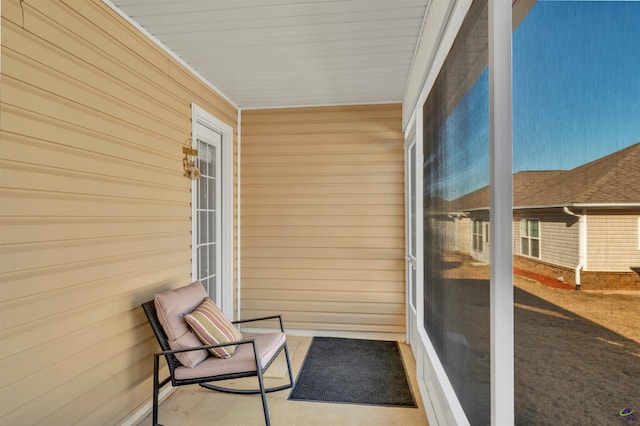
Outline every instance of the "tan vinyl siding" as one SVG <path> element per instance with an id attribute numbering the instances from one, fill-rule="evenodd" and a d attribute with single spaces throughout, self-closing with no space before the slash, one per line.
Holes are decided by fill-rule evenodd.
<path id="1" fill-rule="evenodd" d="M 151 397 L 152 354 L 157 347 L 139 305 L 159 291 L 189 283 L 191 276 L 191 182 L 181 175 L 181 149 L 191 132 L 191 102 L 196 103 L 236 129 L 236 109 L 100 1 L 34 1 L 2 0 L 2 52 L 0 120 L 0 256 L 0 425 L 117 424 Z"/>
<path id="2" fill-rule="evenodd" d="M 282 313 L 289 329 L 317 330 L 362 333 L 388 333 L 401 337 L 405 327 L 403 143 L 400 105 L 361 106 L 242 111 L 242 192 L 241 197 L 242 317 Z"/>
<path id="3" fill-rule="evenodd" d="M 639 229 L 640 212 L 636 210 L 617 210 L 613 211 L 601 210 L 587 210 L 587 266 L 589 271 L 629 272 L 631 267 L 640 267 Z"/>

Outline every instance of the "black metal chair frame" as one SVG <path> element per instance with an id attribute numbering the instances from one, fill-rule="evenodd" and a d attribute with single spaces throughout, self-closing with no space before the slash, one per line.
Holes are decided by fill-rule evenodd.
<path id="1" fill-rule="evenodd" d="M 152 300 L 141 304 L 153 330 L 162 351 L 154 354 L 153 411 L 153 425 L 162 426 L 158 422 L 158 401 L 160 388 L 170 381 L 173 386 L 179 386 L 197 384 L 204 388 L 228 393 L 241 394 L 261 394 L 263 409 L 266 425 L 270 426 L 270 421 L 266 398 L 266 393 L 292 388 L 293 384 L 293 379 L 288 348 L 286 341 L 271 358 L 265 367 L 260 365 L 260 359 L 256 345 L 255 340 L 250 339 L 214 345 L 207 345 L 184 349 L 173 350 L 169 347 L 167 335 L 157 317 L 154 301 Z M 177 353 L 243 344 L 252 345 L 255 362 L 257 366 L 256 370 L 229 374 L 224 374 L 206 377 L 186 379 L 175 379 L 174 372 L 176 368 L 183 366 L 174 355 Z M 269 388 L 265 388 L 263 374 L 284 348 L 289 378 L 289 384 Z M 207 382 L 247 377 L 257 376 L 260 389 L 235 389 L 212 385 Z M 281 315 L 270 316 L 236 321 L 231 322 L 235 324 L 275 319 L 279 319 L 280 329 L 283 333 L 284 331 Z M 159 365 L 161 356 L 165 356 L 170 375 L 163 380 L 159 379 Z"/>

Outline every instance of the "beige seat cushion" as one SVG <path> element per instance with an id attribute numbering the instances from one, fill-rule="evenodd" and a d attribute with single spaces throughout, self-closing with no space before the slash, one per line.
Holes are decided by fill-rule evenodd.
<path id="1" fill-rule="evenodd" d="M 253 353 L 253 345 L 249 344 L 242 344 L 237 346 L 235 353 L 232 357 L 224 359 L 212 356 L 203 361 L 193 368 L 179 367 L 174 371 L 175 378 L 179 380 L 216 376 L 222 374 L 231 374 L 252 371 L 256 371 L 255 361 Z M 263 367 L 271 360 L 280 348 L 284 345 L 286 338 L 283 332 L 262 334 L 252 337 L 256 343 L 259 355 L 260 362 Z"/>
<path id="2" fill-rule="evenodd" d="M 198 280 L 186 286 L 157 294 L 154 299 L 156 309 L 158 318 L 168 338 L 169 345 L 171 349 L 181 349 L 193 347 L 202 346 L 203 344 L 197 336 L 188 326 L 184 319 L 184 315 L 193 311 L 208 297 L 206 290 Z M 195 367 L 209 356 L 209 352 L 205 350 L 187 352 L 175 354 L 176 358 L 186 367 Z"/>

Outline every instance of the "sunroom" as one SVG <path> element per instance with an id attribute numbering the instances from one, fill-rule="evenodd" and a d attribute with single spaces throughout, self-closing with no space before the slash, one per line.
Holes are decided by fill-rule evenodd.
<path id="1" fill-rule="evenodd" d="M 534 69 L 518 68 L 517 28 L 528 21 L 601 16 L 604 31 L 614 28 L 628 40 L 640 40 L 637 27 L 624 20 L 640 14 L 636 4 L 580 5 L 576 2 L 437 0 L 256 0 L 222 1 L 196 0 L 3 0 L 1 34 L 0 261 L 0 424 L 139 424 L 150 412 L 153 355 L 158 349 L 140 305 L 156 294 L 200 280 L 229 319 L 282 314 L 289 336 L 302 339 L 322 336 L 403 342 L 422 421 L 432 425 L 543 423 L 571 409 L 571 390 L 553 402 L 535 399 L 536 390 L 522 384 L 525 376 L 545 376 L 517 356 L 519 311 L 567 318 L 574 326 L 590 313 L 560 309 L 557 295 L 513 285 L 512 173 L 522 167 L 552 167 L 519 160 L 546 147 L 528 139 L 518 148 L 521 105 L 511 101 L 520 86 L 512 81 Z M 634 381 L 640 373 L 637 330 L 591 321 L 601 326 L 588 334 L 610 355 L 600 373 L 630 379 L 616 386 L 606 383 L 605 418 L 632 419 L 639 400 Z M 618 109 L 603 105 L 594 110 L 619 113 L 617 141 L 585 142 L 602 149 L 571 157 L 582 164 L 640 141 L 637 100 L 640 89 L 636 78 L 621 76 L 626 91 L 613 100 Z M 449 247 L 450 223 L 465 214 L 452 208 L 454 200 L 489 184 L 491 201 L 479 225 L 454 238 L 488 253 L 481 263 L 460 247 Z M 616 213 L 639 242 L 640 196 L 617 205 Z M 601 419 L 591 409 L 588 389 L 579 390 L 584 418 Z M 631 244 L 624 268 L 640 266 L 639 246 Z M 634 292 L 625 299 L 606 300 L 628 313 L 638 295 Z M 629 54 L 611 63 L 638 70 Z M 525 28 L 532 39 L 539 36 L 533 23 Z M 403 423 L 402 413 L 382 424 Z M 556 3 L 572 10 L 551 11 Z M 628 281 L 638 274 L 624 270 Z M 190 418 L 193 425 L 210 421 Z M 166 387 L 163 398 L 176 390 Z"/>

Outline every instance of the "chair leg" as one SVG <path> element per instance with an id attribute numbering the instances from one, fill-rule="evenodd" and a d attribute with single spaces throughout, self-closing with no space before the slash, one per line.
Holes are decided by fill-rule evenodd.
<path id="1" fill-rule="evenodd" d="M 200 383 L 200 386 L 207 389 L 228 393 L 241 394 L 255 394 L 260 393 L 263 406 L 263 409 L 266 425 L 270 426 L 270 420 L 266 398 L 266 394 L 268 393 L 282 390 L 292 388 L 294 382 L 289 353 L 287 345 L 285 341 L 284 347 L 289 379 L 289 384 L 282 385 L 269 388 L 265 388 L 263 373 L 258 354 L 254 341 L 253 345 L 255 362 L 257 367 L 256 372 L 259 384 L 259 389 L 235 389 L 216 386 L 209 383 Z"/>
<path id="2" fill-rule="evenodd" d="M 158 409 L 159 389 L 160 385 L 159 380 L 159 356 L 154 354 L 154 366 L 153 399 L 153 407 L 152 422 L 153 426 L 158 426 Z"/>
<path id="3" fill-rule="evenodd" d="M 257 373 L 260 391 L 262 402 L 265 421 L 266 426 L 270 426 L 270 421 L 267 403 L 263 377 L 262 370 L 255 341 L 253 341 L 253 347 L 255 360 L 257 369 Z"/>
<path id="4" fill-rule="evenodd" d="M 258 373 L 258 379 L 261 392 L 261 397 L 263 406 L 263 410 L 265 418 L 265 422 L 266 426 L 270 426 L 270 421 L 267 403 L 266 398 L 266 394 L 264 386 L 263 377 L 261 370 L 259 368 Z"/>
<path id="5" fill-rule="evenodd" d="M 288 347 L 287 343 L 285 341 L 284 347 L 286 360 L 287 364 L 288 372 L 290 383 L 290 387 L 293 387 L 293 378 L 289 354 Z"/>

